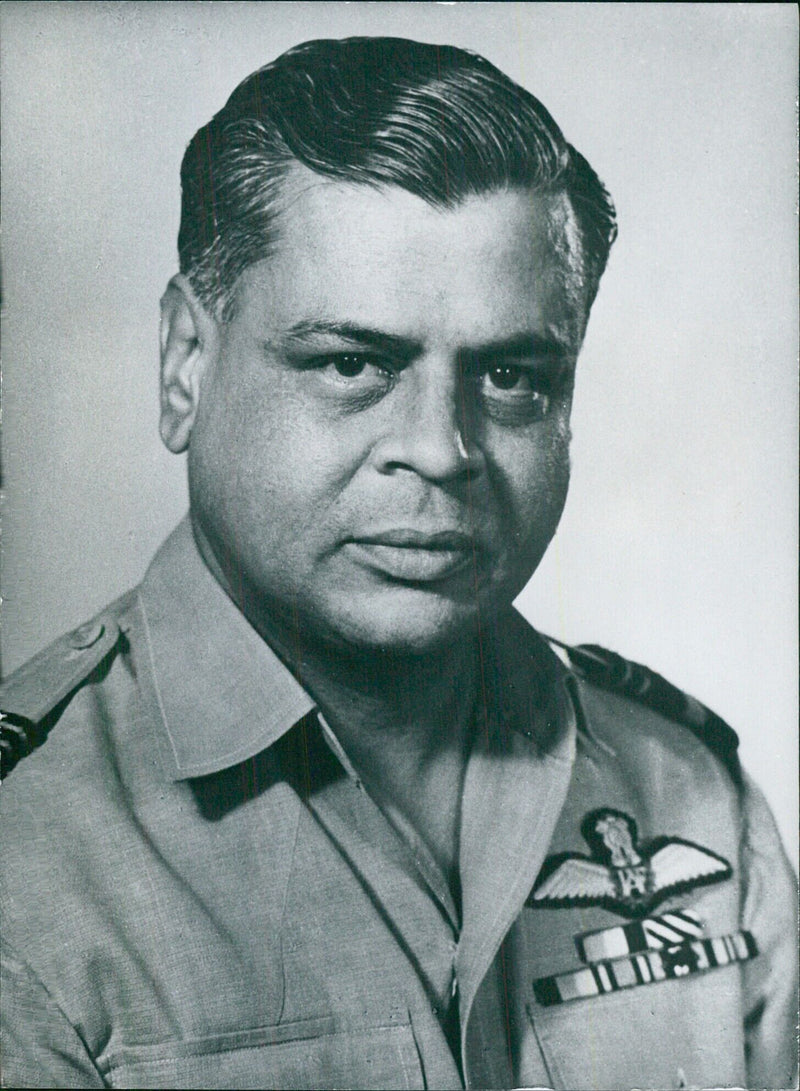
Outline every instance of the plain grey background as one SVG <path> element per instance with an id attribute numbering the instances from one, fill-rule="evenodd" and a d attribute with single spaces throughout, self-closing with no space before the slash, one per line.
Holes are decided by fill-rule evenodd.
<path id="1" fill-rule="evenodd" d="M 476 48 L 542 99 L 563 129 L 604 178 L 617 202 L 621 232 L 593 314 L 579 370 L 574 419 L 573 482 L 563 526 L 519 606 L 542 630 L 570 641 L 596 641 L 653 667 L 718 710 L 741 733 L 743 758 L 766 791 L 796 861 L 797 254 L 795 127 L 797 12 L 792 4 L 319 3 L 27 3 L 2 5 L 4 362 L 3 666 L 6 672 L 139 580 L 156 546 L 186 509 L 184 464 L 161 448 L 157 434 L 157 327 L 159 295 L 176 267 L 180 158 L 188 140 L 244 76 L 293 44 L 311 37 L 385 33 Z"/>

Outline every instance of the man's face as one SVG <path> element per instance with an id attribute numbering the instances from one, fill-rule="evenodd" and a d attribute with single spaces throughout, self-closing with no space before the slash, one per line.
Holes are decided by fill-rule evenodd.
<path id="1" fill-rule="evenodd" d="M 569 416 L 574 368 L 585 319 L 570 255 L 571 215 L 565 199 L 515 191 L 470 198 L 453 210 L 438 210 L 400 188 L 347 185 L 300 172 L 279 221 L 280 236 L 274 255 L 248 268 L 239 280 L 235 316 L 221 331 L 220 350 L 203 375 L 199 410 L 190 439 L 189 466 L 193 518 L 212 546 L 230 592 L 251 619 L 271 627 L 279 638 L 417 653 L 433 652 L 469 628 L 488 601 L 510 603 L 535 570 L 556 528 L 568 488 Z"/>

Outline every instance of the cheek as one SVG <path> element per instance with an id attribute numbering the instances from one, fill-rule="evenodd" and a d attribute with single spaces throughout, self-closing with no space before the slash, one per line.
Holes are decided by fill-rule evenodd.
<path id="1" fill-rule="evenodd" d="M 538 531 L 545 531 L 549 524 L 560 517 L 566 497 L 570 473 L 569 447 L 570 437 L 568 417 L 560 421 L 554 421 L 545 433 L 540 427 L 528 443 L 523 438 L 512 444 L 505 457 L 506 475 L 507 505 L 518 521 L 517 534 L 523 537 L 536 536 Z"/>
<path id="2" fill-rule="evenodd" d="M 217 537 L 230 537 L 244 548 L 247 541 L 282 548 L 285 542 L 303 541 L 334 504 L 350 473 L 351 451 L 327 416 L 319 412 L 283 374 L 255 372 L 246 383 L 247 370 L 245 364 L 237 375 L 223 369 L 207 389 L 189 446 L 189 476 L 191 504 L 217 532 Z"/>
<path id="3" fill-rule="evenodd" d="M 546 438 L 539 433 L 533 446 L 518 442 L 515 455 L 507 466 L 505 477 L 495 490 L 495 498 L 500 507 L 499 522 L 504 560 L 501 567 L 513 592 L 521 590 L 538 566 L 557 528 L 566 500 L 570 474 L 569 453 L 569 429 L 567 423 L 551 431 Z"/>

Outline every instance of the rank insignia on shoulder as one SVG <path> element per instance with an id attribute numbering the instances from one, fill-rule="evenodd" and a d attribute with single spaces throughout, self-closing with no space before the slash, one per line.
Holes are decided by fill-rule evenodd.
<path id="1" fill-rule="evenodd" d="M 690 889 L 728 879 L 733 874 L 729 862 L 712 851 L 680 838 L 660 837 L 643 845 L 639 845 L 635 819 L 623 812 L 609 808 L 602 808 L 588 813 L 581 826 L 582 835 L 592 850 L 591 857 L 575 853 L 561 853 L 547 860 L 526 904 L 531 907 L 550 908 L 583 905 L 599 905 L 630 918 L 641 918 L 657 905 L 671 896 Z"/>
<path id="2" fill-rule="evenodd" d="M 19 668 L 0 685 L 0 777 L 5 777 L 25 755 L 42 744 L 65 702 L 91 677 L 93 671 L 119 648 L 121 630 L 113 614 L 105 612 L 51 644 Z"/>
<path id="3" fill-rule="evenodd" d="M 591 643 L 571 646 L 551 637 L 546 637 L 554 650 L 576 676 L 603 689 L 634 700 L 686 727 L 699 739 L 712 750 L 728 769 L 735 782 L 740 782 L 741 774 L 737 753 L 739 742 L 736 732 L 715 713 L 695 698 L 684 692 L 651 669 Z"/>

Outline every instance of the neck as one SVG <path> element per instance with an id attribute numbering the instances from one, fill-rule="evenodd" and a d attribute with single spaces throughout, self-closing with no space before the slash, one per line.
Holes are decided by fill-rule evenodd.
<path id="1" fill-rule="evenodd" d="M 458 862 L 461 801 L 478 681 L 478 640 L 472 637 L 454 642 L 445 650 L 422 657 L 378 651 L 351 657 L 344 653 L 319 659 L 307 651 L 303 661 L 302 683 L 313 695 L 371 797 L 406 839 L 408 826 L 422 839 L 441 869 L 458 904 Z"/>
<path id="2" fill-rule="evenodd" d="M 422 655 L 403 654 L 389 649 L 375 649 L 353 653 L 338 651 L 315 656 L 313 649 L 305 649 L 301 680 L 313 695 L 344 745 L 362 738 L 367 749 L 403 746 L 423 757 L 432 756 L 461 739 L 471 715 L 477 689 L 477 640 L 475 634 L 469 634 L 441 649 Z"/>

